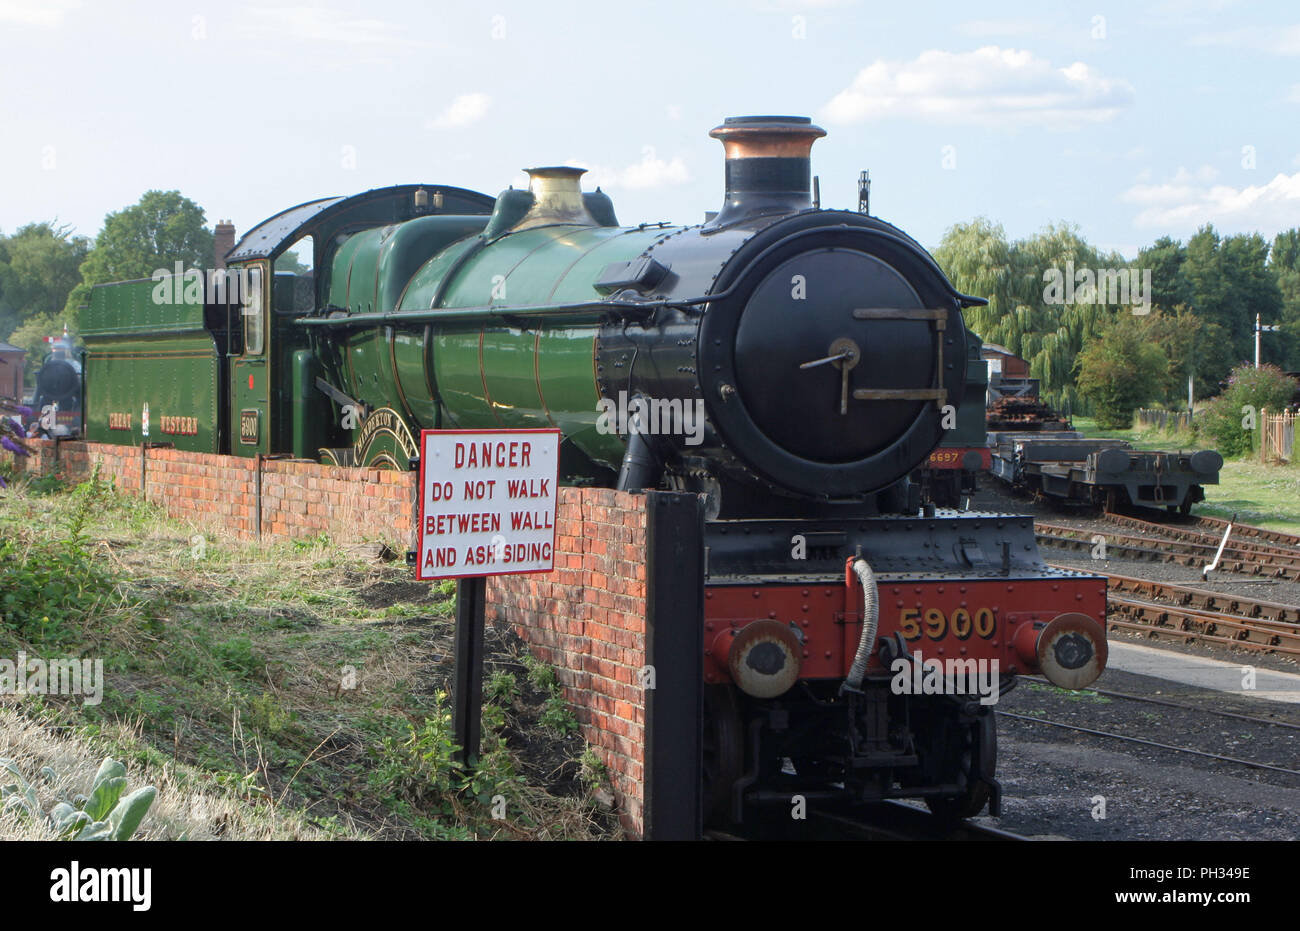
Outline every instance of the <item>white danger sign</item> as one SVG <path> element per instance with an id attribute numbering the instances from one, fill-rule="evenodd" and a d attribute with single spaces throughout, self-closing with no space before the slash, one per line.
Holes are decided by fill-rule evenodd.
<path id="1" fill-rule="evenodd" d="M 421 432 L 419 542 L 416 578 L 421 580 L 552 571 L 553 567 L 560 430 L 428 430 Z"/>

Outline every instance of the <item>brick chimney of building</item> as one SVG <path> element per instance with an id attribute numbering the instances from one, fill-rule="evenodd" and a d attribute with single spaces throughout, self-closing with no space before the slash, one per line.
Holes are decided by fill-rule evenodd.
<path id="1" fill-rule="evenodd" d="M 234 248 L 236 241 L 235 228 L 229 220 L 221 220 L 214 228 L 214 268 L 223 270 L 226 266 L 226 256 Z"/>

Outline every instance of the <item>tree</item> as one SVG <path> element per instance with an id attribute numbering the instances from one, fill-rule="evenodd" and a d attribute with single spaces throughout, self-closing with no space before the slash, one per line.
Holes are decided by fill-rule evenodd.
<path id="1" fill-rule="evenodd" d="M 57 223 L 43 222 L 26 224 L 10 237 L 0 237 L 0 339 L 12 342 L 9 337 L 18 326 L 34 315 L 59 313 L 65 305 L 68 295 L 80 279 L 79 268 L 91 246 L 86 237 L 72 235 L 71 228 Z"/>
<path id="2" fill-rule="evenodd" d="M 1184 305 L 1176 305 L 1172 312 L 1157 310 L 1151 314 L 1149 336 L 1163 349 L 1168 361 L 1168 385 L 1163 397 L 1166 404 L 1177 406 L 1186 405 L 1187 377 L 1192 376 L 1195 399 L 1207 398 L 1218 392 L 1223 373 L 1229 371 L 1235 362 L 1227 332 L 1220 324 L 1205 319 Z"/>
<path id="3" fill-rule="evenodd" d="M 1292 229 L 1279 233 L 1274 239 L 1269 256 L 1268 267 L 1277 281 L 1282 299 L 1280 346 L 1284 369 L 1291 371 L 1300 370 L 1300 229 Z"/>
<path id="4" fill-rule="evenodd" d="M 1150 247 L 1140 250 L 1136 267 L 1143 270 L 1150 270 L 1152 282 L 1152 305 L 1157 310 L 1172 313 L 1180 307 L 1188 307 L 1188 284 L 1181 268 L 1186 258 L 1186 251 L 1180 242 L 1166 236 L 1158 239 Z"/>
<path id="5" fill-rule="evenodd" d="M 1227 457 L 1248 453 L 1253 447 L 1253 431 L 1258 427 L 1258 419 L 1264 410 L 1280 411 L 1290 405 L 1298 386 L 1297 381 L 1287 376 L 1276 366 L 1265 364 L 1256 369 L 1253 364 L 1243 363 L 1232 370 L 1222 392 L 1212 400 L 1197 422 L 1197 430 L 1212 438 L 1221 454 Z"/>
<path id="6" fill-rule="evenodd" d="M 1127 265 L 1119 255 L 1104 255 L 1089 245 L 1068 225 L 1049 226 L 1029 239 L 1008 243 L 1002 227 L 982 218 L 950 228 L 934 257 L 960 291 L 989 299 L 988 306 L 971 308 L 964 313 L 967 325 L 987 341 L 1001 345 L 1028 361 L 1032 377 L 1039 378 L 1044 399 L 1055 406 L 1077 411 L 1080 398 L 1072 379 L 1074 361 L 1081 348 L 1114 314 L 1086 292 L 1071 293 L 1068 302 L 1047 293 L 1047 274 L 1068 275 L 1071 270 L 1121 268 Z"/>
<path id="7" fill-rule="evenodd" d="M 34 383 L 35 373 L 39 364 L 51 347 L 46 343 L 46 337 L 61 336 L 63 328 L 62 315 L 44 313 L 31 315 L 10 334 L 7 342 L 27 350 L 24 379 L 29 385 Z M 70 334 L 74 333 L 70 326 Z"/>
<path id="8" fill-rule="evenodd" d="M 1206 225 L 1189 240 L 1180 273 L 1186 282 L 1185 299 L 1199 316 L 1220 325 L 1228 336 L 1232 359 L 1238 361 L 1253 358 L 1253 325 L 1257 313 L 1265 324 L 1278 321 L 1282 308 L 1282 296 L 1275 276 L 1267 269 L 1268 243 L 1258 234 L 1231 236 L 1221 239 L 1213 227 Z M 1227 375 L 1226 369 L 1216 375 L 1220 380 Z"/>
<path id="9" fill-rule="evenodd" d="M 1078 355 L 1074 367 L 1078 391 L 1094 405 L 1097 425 L 1104 429 L 1124 429 L 1132 425 L 1134 409 L 1163 394 L 1166 384 L 1168 362 L 1164 352 L 1151 338 L 1152 323 L 1121 311 L 1096 339 L 1089 341 Z"/>
<path id="10" fill-rule="evenodd" d="M 1278 323 L 1281 315 L 1283 302 L 1276 276 L 1268 268 L 1269 242 L 1257 233 L 1225 237 L 1222 245 L 1224 271 L 1229 292 L 1232 297 L 1231 312 L 1238 329 L 1233 331 L 1234 339 L 1244 338 L 1244 354 L 1239 355 L 1240 359 L 1253 358 L 1254 326 L 1256 313 L 1264 324 Z M 1236 342 L 1238 352 L 1243 348 L 1241 342 Z"/>
<path id="11" fill-rule="evenodd" d="M 297 251 L 289 250 L 280 255 L 276 260 L 274 268 L 276 272 L 288 272 L 298 276 L 311 273 L 311 267 L 305 264 L 300 260 Z"/>
<path id="12" fill-rule="evenodd" d="M 176 191 L 147 191 L 137 204 L 106 216 L 104 227 L 80 268 L 82 280 L 69 296 L 64 309 L 66 315 L 75 316 L 78 307 L 88 302 L 91 287 L 101 283 L 150 277 L 157 269 L 164 268 L 170 272 L 177 261 L 187 268 L 208 269 L 213 263 L 213 233 L 204 226 L 205 214 L 199 206 Z"/>

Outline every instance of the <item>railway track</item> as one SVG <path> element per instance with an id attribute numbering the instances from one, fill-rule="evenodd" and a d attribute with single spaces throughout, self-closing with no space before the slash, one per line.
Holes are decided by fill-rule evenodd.
<path id="1" fill-rule="evenodd" d="M 1185 642 L 1204 641 L 1259 652 L 1300 656 L 1300 627 L 1294 624 L 1236 617 L 1224 614 L 1112 595 L 1108 599 L 1108 627 L 1132 630 L 1151 636 L 1171 638 Z"/>
<path id="2" fill-rule="evenodd" d="M 1240 524 L 1233 522 L 1233 533 L 1241 536 L 1300 549 L 1300 535 L 1293 534 Z M 1221 535 L 1229 522 L 1218 518 L 1199 516 L 1190 519 L 1192 525 L 1200 527 L 1209 532 Z"/>
<path id="3" fill-rule="evenodd" d="M 1107 522 L 1166 539 L 1196 544 L 1217 549 L 1222 540 L 1227 521 L 1215 531 L 1196 529 L 1177 523 L 1162 523 L 1121 514 L 1105 513 L 1102 519 Z M 1234 524 L 1225 551 L 1234 551 L 1241 554 L 1255 553 L 1291 559 L 1300 559 L 1300 547 L 1279 542 L 1268 542 L 1239 532 L 1243 526 Z M 1249 531 L 1260 531 L 1260 528 L 1244 527 Z M 1277 534 L 1284 537 L 1289 535 Z"/>
<path id="4" fill-rule="evenodd" d="M 1201 641 L 1258 652 L 1300 656 L 1300 607 L 1121 575 L 1108 575 L 1108 628 L 1136 631 L 1151 636 L 1168 638 L 1186 643 Z"/>
<path id="5" fill-rule="evenodd" d="M 1218 592 L 1177 584 L 1108 573 L 1108 588 L 1122 595 L 1142 596 L 1175 604 L 1238 617 L 1300 624 L 1300 606 L 1244 597 L 1238 594 Z"/>
<path id="6" fill-rule="evenodd" d="M 1300 730 L 1300 724 L 1253 715 L 1244 714 L 1173 701 L 1167 699 L 1136 695 L 1099 688 L 1091 687 L 1080 691 L 1089 694 L 1156 705 L 1158 706 L 1190 711 L 1200 714 L 1207 714 L 1264 725 L 1293 730 Z M 1047 685 L 1052 684 L 1042 677 L 1033 675 L 1032 681 Z"/>
<path id="7" fill-rule="evenodd" d="M 1217 544 L 1198 543 L 1151 536 L 1112 533 L 1035 521 L 1035 537 L 1046 546 L 1092 552 L 1098 545 L 1104 545 L 1106 554 L 1141 560 L 1166 562 L 1201 569 L 1213 561 L 1218 548 Z M 1243 575 L 1300 581 L 1300 554 L 1291 555 L 1278 552 L 1257 552 L 1236 548 L 1231 544 L 1225 548 L 1216 571 Z"/>
<path id="8" fill-rule="evenodd" d="M 1300 770 L 1292 769 L 1258 761 L 1244 759 L 1197 749 L 1097 729 L 1041 717 L 997 710 L 996 714 L 1001 717 L 1044 725 L 1128 743 L 1191 755 L 1245 767 L 1270 771 L 1300 777 Z"/>
<path id="9" fill-rule="evenodd" d="M 998 828 L 966 821 L 950 822 L 936 818 L 925 809 L 904 802 L 889 801 L 868 805 L 839 807 L 835 810 L 809 809 L 807 821 L 796 821 L 784 816 L 747 829 L 705 830 L 705 840 L 722 841 L 776 840 L 915 841 L 1027 841 L 1031 838 Z"/>

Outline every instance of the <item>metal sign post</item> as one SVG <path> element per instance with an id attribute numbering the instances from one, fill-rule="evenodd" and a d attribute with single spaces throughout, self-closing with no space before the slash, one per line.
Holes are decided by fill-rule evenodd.
<path id="1" fill-rule="evenodd" d="M 462 763 L 474 763 L 477 759 L 481 743 L 482 678 L 487 578 L 483 576 L 458 579 L 454 645 L 453 729 L 458 750 L 455 758 Z"/>
<path id="2" fill-rule="evenodd" d="M 458 579 L 454 657 L 453 722 L 458 761 L 472 764 L 480 754 L 482 679 L 487 578 L 496 575 L 549 572 L 553 570 L 560 433 L 559 429 L 524 430 L 428 430 L 421 432 L 419 503 L 415 563 L 417 580 Z"/>

